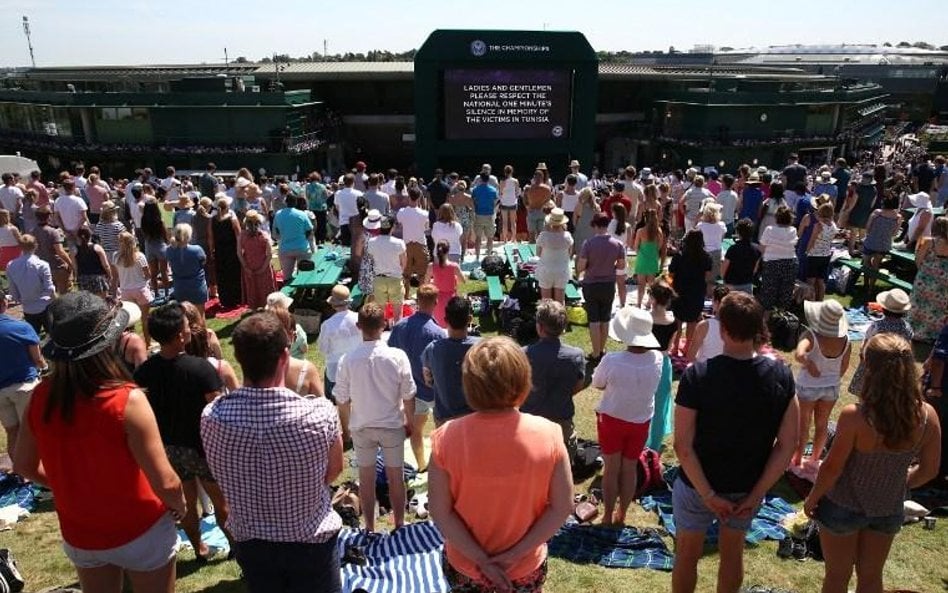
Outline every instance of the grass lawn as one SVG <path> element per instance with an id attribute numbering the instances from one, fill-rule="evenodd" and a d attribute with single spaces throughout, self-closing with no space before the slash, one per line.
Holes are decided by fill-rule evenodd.
<path id="1" fill-rule="evenodd" d="M 27 591 L 37 591 L 47 587 L 68 585 L 75 582 L 75 571 L 62 552 L 57 522 L 50 503 L 44 503 L 27 519 L 18 524 L 14 530 L 0 533 L 0 546 L 12 549 L 27 580 Z M 923 592 L 945 591 L 948 580 L 948 565 L 945 561 L 945 551 L 948 547 L 948 527 L 940 523 L 934 531 L 925 531 L 918 525 L 909 526 L 896 539 L 885 573 L 887 587 Z M 625 591 L 661 591 L 670 589 L 670 574 L 647 570 L 620 570 L 573 564 L 556 559 L 551 559 L 547 591 L 554 593 Z M 746 549 L 745 585 L 759 584 L 805 593 L 819 590 L 823 571 L 822 562 L 781 560 L 776 557 L 776 542 L 767 542 Z M 177 590 L 185 593 L 201 591 L 220 593 L 235 593 L 245 590 L 239 579 L 239 570 L 235 562 L 215 561 L 199 569 L 193 561 L 193 554 L 189 551 L 179 554 Z M 597 390 L 588 388 L 576 395 L 576 429 L 581 437 L 596 439 L 595 410 L 599 397 Z M 699 567 L 699 591 L 714 591 L 718 554 L 709 550 Z M 234 360 L 229 338 L 234 321 L 210 320 L 209 325 L 219 333 L 226 358 Z M 633 504 L 627 520 L 630 526 L 657 526 L 657 517 Z M 565 341 L 589 351 L 588 331 L 576 326 L 564 336 Z M 486 291 L 484 282 L 467 282 L 462 292 Z M 312 344 L 307 357 L 323 369 L 320 355 Z M 576 492 L 587 492 L 591 481 L 576 485 Z M 663 461 L 674 462 L 674 453 L 669 448 L 664 454 Z M 843 394 L 842 403 L 854 401 L 850 395 Z M 619 343 L 610 343 L 610 349 L 619 349 Z M 855 361 L 850 366 L 850 375 L 856 367 Z M 666 543 L 672 548 L 673 541 L 666 537 Z M 381 527 L 389 525 L 383 517 Z M 279 495 L 275 484 L 274 495 Z M 842 384 L 848 385 L 848 376 Z"/>

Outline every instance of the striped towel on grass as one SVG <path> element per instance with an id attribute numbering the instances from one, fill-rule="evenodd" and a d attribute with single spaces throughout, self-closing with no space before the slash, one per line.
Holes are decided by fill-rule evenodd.
<path id="1" fill-rule="evenodd" d="M 343 592 L 349 593 L 361 588 L 368 593 L 447 593 L 449 588 L 444 578 L 441 563 L 443 537 L 431 522 L 424 522 L 407 525 L 392 535 L 368 535 L 365 531 L 345 528 L 340 531 L 338 541 L 341 558 L 349 545 L 359 545 L 363 550 L 368 562 L 367 567 L 343 563 L 342 570 Z"/>

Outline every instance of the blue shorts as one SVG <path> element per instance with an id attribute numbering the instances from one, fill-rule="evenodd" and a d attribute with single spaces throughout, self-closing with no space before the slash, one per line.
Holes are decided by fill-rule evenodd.
<path id="1" fill-rule="evenodd" d="M 862 513 L 841 506 L 833 502 L 828 497 L 823 497 L 819 502 L 816 510 L 815 517 L 821 528 L 834 535 L 841 536 L 850 535 L 865 530 L 891 535 L 895 535 L 901 530 L 904 520 L 904 514 L 900 514 L 881 517 L 869 517 Z"/>
<path id="2" fill-rule="evenodd" d="M 675 482 L 673 488 L 673 514 L 676 528 L 704 533 L 718 518 L 704 503 L 697 491 L 679 478 Z M 731 518 L 724 522 L 724 526 L 733 529 L 743 531 L 749 530 L 753 518 L 758 513 L 756 508 L 751 516 L 745 519 L 739 518 Z M 747 493 L 717 493 L 718 497 L 733 502 L 738 502 L 746 498 Z"/>

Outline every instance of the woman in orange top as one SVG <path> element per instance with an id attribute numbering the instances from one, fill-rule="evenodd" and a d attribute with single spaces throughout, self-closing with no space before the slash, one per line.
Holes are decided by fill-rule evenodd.
<path id="1" fill-rule="evenodd" d="M 572 510 L 572 483 L 569 461 L 559 425 L 539 417 L 518 412 L 531 389 L 531 366 L 521 348 L 507 337 L 495 337 L 481 341 L 469 350 L 462 365 L 462 379 L 466 402 L 476 412 L 447 422 L 432 434 L 432 458 L 429 465 L 429 510 L 445 539 L 444 574 L 453 591 L 468 593 L 511 591 L 518 593 L 541 591 L 547 573 L 546 542 L 559 529 Z"/>
<path id="2" fill-rule="evenodd" d="M 109 308 L 104 300 L 86 291 L 68 293 L 49 306 L 52 328 L 42 353 L 53 363 L 52 376 L 37 387 L 27 409 L 15 452 L 14 471 L 28 479 L 51 487 L 67 556 L 75 564 L 82 590 L 103 593 L 121 593 L 124 573 L 137 592 L 174 592 L 175 573 L 176 520 L 186 513 L 181 483 L 166 458 L 155 418 L 144 394 L 135 387 L 128 372 L 114 353 L 113 343 L 124 331 L 129 315 L 122 307 Z"/>

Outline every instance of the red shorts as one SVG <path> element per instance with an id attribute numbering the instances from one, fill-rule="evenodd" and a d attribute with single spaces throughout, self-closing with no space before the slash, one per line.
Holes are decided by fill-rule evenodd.
<path id="1" fill-rule="evenodd" d="M 628 422 L 602 413 L 597 413 L 597 433 L 601 450 L 604 455 L 609 455 L 619 453 L 626 459 L 639 459 L 649 434 L 650 421 L 639 423 Z"/>

